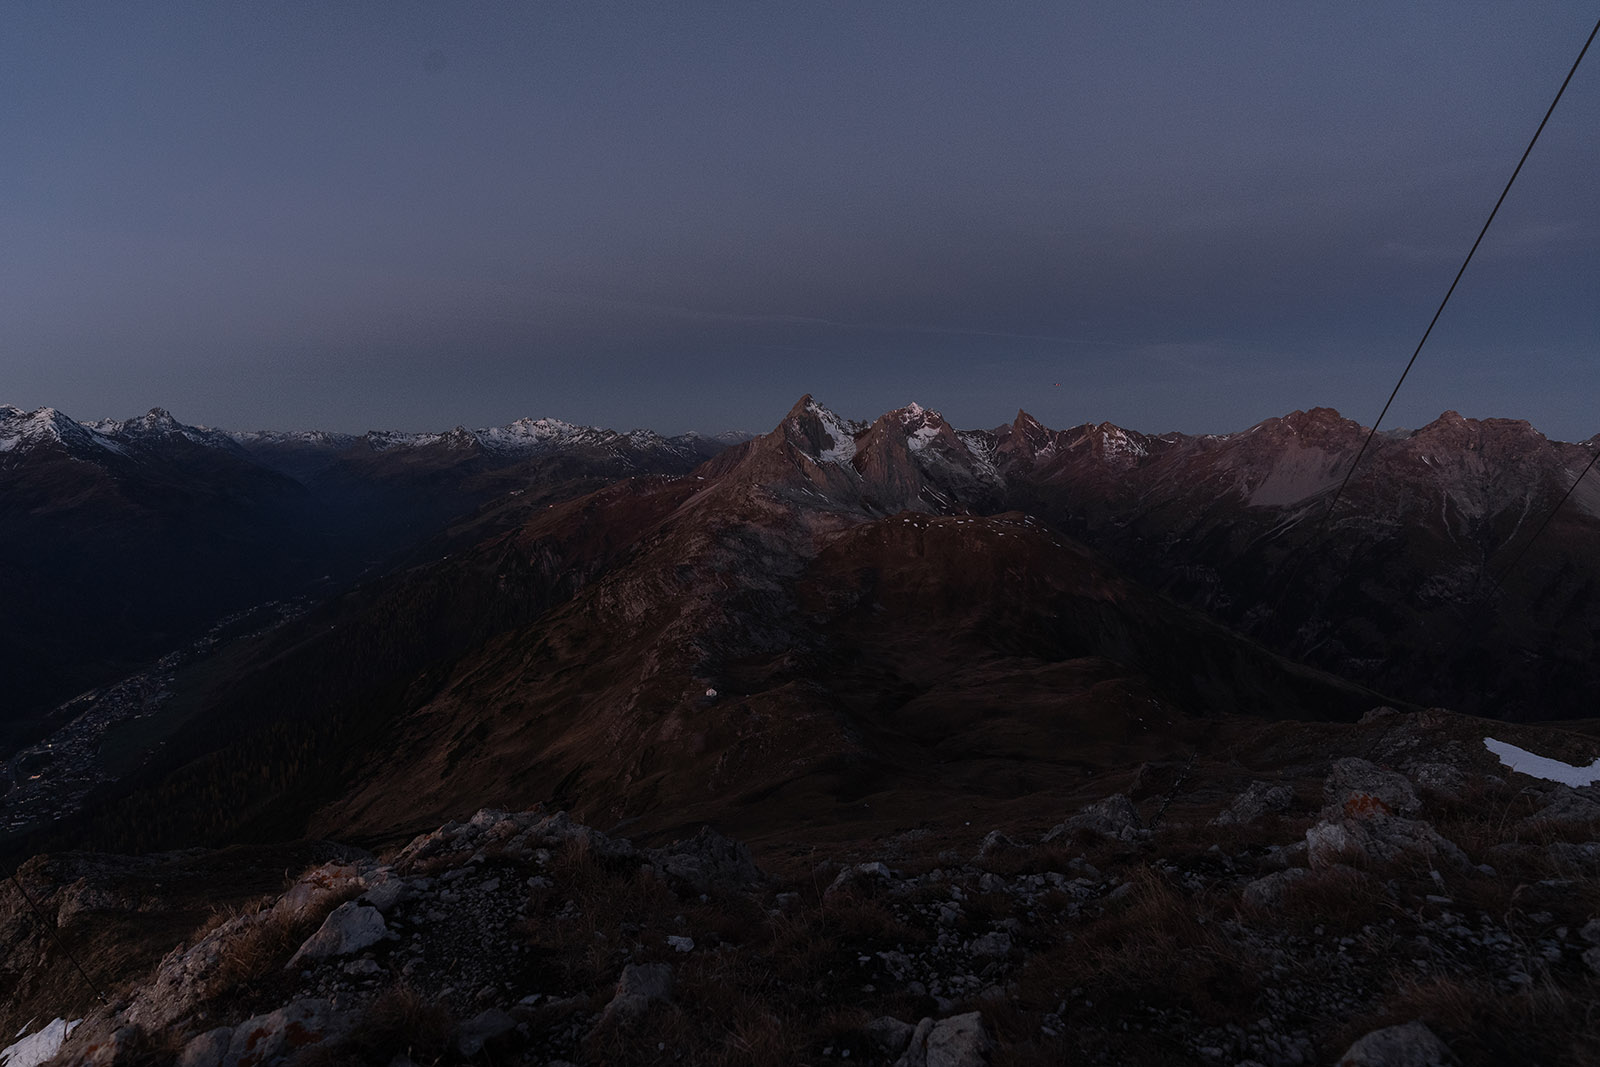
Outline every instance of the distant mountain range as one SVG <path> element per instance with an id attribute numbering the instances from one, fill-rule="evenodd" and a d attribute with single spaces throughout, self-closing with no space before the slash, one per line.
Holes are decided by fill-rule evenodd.
<path id="1" fill-rule="evenodd" d="M 577 493 L 637 473 L 685 471 L 723 447 L 726 441 L 694 435 L 667 438 L 645 431 L 623 434 L 547 420 L 522 420 L 504 428 L 431 434 L 235 433 L 187 425 L 158 408 L 139 418 L 81 423 L 49 407 L 31 412 L 0 405 L 0 687 L 0 741 L 15 735 L 48 708 L 92 685 L 101 684 L 170 649 L 224 614 L 266 599 L 334 587 L 374 569 L 484 501 L 511 491 Z"/>
<path id="2" fill-rule="evenodd" d="M 1523 719 L 1587 716 L 1600 671 L 1592 636 L 1600 630 L 1600 488 L 1582 485 L 1501 588 L 1492 582 L 1600 444 L 1552 443 L 1522 422 L 1443 416 L 1423 429 L 1380 434 L 1331 517 L 1327 505 L 1366 432 L 1327 408 L 1294 413 L 1230 435 L 1141 434 L 1104 423 L 1051 431 L 1026 414 L 992 430 L 960 430 L 916 404 L 859 424 L 806 396 L 767 434 L 744 440 L 615 433 L 548 421 L 431 435 L 229 434 L 180 425 L 161 411 L 127 423 L 76 424 L 53 412 L 7 411 L 0 425 L 0 549 L 8 562 L 6 627 L 37 651 L 7 661 L 8 690 L 58 697 L 66 679 L 105 674 L 223 607 L 328 577 L 320 609 L 233 648 L 176 683 L 192 714 L 146 767 L 106 794 L 71 832 L 142 847 L 323 832 L 380 840 L 480 805 L 555 801 L 600 819 L 730 819 L 758 804 L 765 820 L 845 805 L 862 783 L 1023 794 L 1044 778 L 1132 760 L 1175 757 L 1208 716 L 1345 720 L 1386 699 Z"/>

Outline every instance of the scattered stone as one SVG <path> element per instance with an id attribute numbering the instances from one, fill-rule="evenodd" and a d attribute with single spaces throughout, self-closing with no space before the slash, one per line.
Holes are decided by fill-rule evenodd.
<path id="1" fill-rule="evenodd" d="M 1338 1062 L 1338 1067 L 1452 1067 L 1457 1061 L 1448 1048 L 1421 1020 L 1371 1032 L 1353 1043 Z"/>

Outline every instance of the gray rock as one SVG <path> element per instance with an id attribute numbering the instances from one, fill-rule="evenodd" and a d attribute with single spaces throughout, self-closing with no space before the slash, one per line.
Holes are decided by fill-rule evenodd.
<path id="1" fill-rule="evenodd" d="M 619 979 L 615 995 L 602 1012 L 601 1021 L 627 1024 L 642 1018 L 652 1003 L 670 1000 L 673 984 L 672 968 L 667 963 L 629 964 L 625 966 Z"/>
<path id="2" fill-rule="evenodd" d="M 221 1062 L 223 1067 L 253 1067 L 286 1061 L 290 1055 L 310 1045 L 322 1043 L 338 1037 L 347 1027 L 345 1020 L 336 1015 L 329 1001 L 318 999 L 296 1000 L 272 1012 L 250 1018 L 233 1029 L 227 1052 Z"/>
<path id="3" fill-rule="evenodd" d="M 390 873 L 385 873 L 374 878 L 368 882 L 366 890 L 357 898 L 359 902 L 369 905 L 387 916 L 395 906 L 409 895 L 408 886 L 404 880 Z"/>
<path id="4" fill-rule="evenodd" d="M 895 1062 L 893 1067 L 927 1067 L 927 1041 L 935 1024 L 933 1019 L 924 1017 L 916 1025 L 909 1039 L 905 1050 Z"/>
<path id="5" fill-rule="evenodd" d="M 1590 918 L 1578 931 L 1578 936 L 1591 945 L 1600 945 L 1600 918 Z"/>
<path id="6" fill-rule="evenodd" d="M 882 1016 L 867 1024 L 863 1031 L 868 1040 L 885 1056 L 898 1057 L 907 1047 L 915 1030 L 912 1025 L 892 1016 Z"/>
<path id="7" fill-rule="evenodd" d="M 1255 822 L 1268 813 L 1280 813 L 1289 809 L 1294 799 L 1294 792 L 1291 786 L 1281 784 L 1277 785 L 1258 781 L 1252 783 L 1246 791 L 1238 796 L 1230 807 L 1219 814 L 1214 821 L 1217 826 L 1245 825 Z"/>
<path id="8" fill-rule="evenodd" d="M 177 1067 L 220 1067 L 229 1050 L 234 1029 L 230 1027 L 219 1027 L 196 1036 L 186 1043 L 176 1062 Z"/>
<path id="9" fill-rule="evenodd" d="M 1446 1045 L 1421 1021 L 1412 1022 L 1371 1032 L 1353 1043 L 1338 1062 L 1338 1067 L 1450 1067 L 1457 1061 Z"/>
<path id="10" fill-rule="evenodd" d="M 1582 953 L 1582 960 L 1594 975 L 1600 976 L 1600 946 L 1595 946 L 1587 949 Z"/>
<path id="11" fill-rule="evenodd" d="M 457 1027 L 456 1048 L 462 1056 L 470 1058 L 478 1055 L 487 1043 L 514 1030 L 518 1024 L 511 1016 L 497 1008 L 491 1008 Z"/>
<path id="12" fill-rule="evenodd" d="M 986 835 L 980 845 L 978 852 L 979 857 L 987 857 L 1000 853 L 1019 849 L 1021 846 L 1002 832 L 998 830 L 993 830 Z"/>
<path id="13" fill-rule="evenodd" d="M 286 966 L 290 970 L 306 959 L 319 959 L 350 954 L 368 948 L 391 935 L 382 915 L 376 908 L 348 900 L 328 915 L 321 927 L 302 944 Z"/>
<path id="14" fill-rule="evenodd" d="M 892 879 L 892 873 L 883 862 L 874 861 L 855 864 L 840 871 L 824 892 L 824 897 L 829 897 L 852 888 Z"/>
<path id="15" fill-rule="evenodd" d="M 1364 713 L 1359 721 L 1360 725 L 1369 725 L 1382 722 L 1401 714 L 1398 709 L 1388 706 L 1377 706 Z"/>
<path id="16" fill-rule="evenodd" d="M 1288 887 L 1295 881 L 1311 873 L 1304 868 L 1295 867 L 1273 873 L 1249 882 L 1243 890 L 1242 901 L 1246 906 L 1259 909 L 1272 909 L 1281 905 L 1285 898 Z"/>
<path id="17" fill-rule="evenodd" d="M 921 1019 L 904 1052 L 896 1062 L 896 1067 L 983 1067 L 992 1044 L 979 1012 L 971 1012 L 934 1022 L 930 1019 Z"/>
<path id="18" fill-rule="evenodd" d="M 1042 840 L 1047 843 L 1063 838 L 1067 838 L 1079 831 L 1088 831 L 1108 838 L 1129 841 L 1139 837 L 1142 826 L 1137 810 L 1131 800 L 1125 794 L 1117 793 L 1086 807 L 1076 814 L 1050 830 Z"/>
<path id="19" fill-rule="evenodd" d="M 1325 815 L 1332 817 L 1358 817 L 1376 812 L 1411 816 L 1421 810 L 1421 803 L 1410 781 L 1400 774 L 1382 769 L 1366 760 L 1355 757 L 1347 757 L 1336 760 L 1324 784 Z"/>
<path id="20" fill-rule="evenodd" d="M 973 939 L 969 950 L 973 956 L 979 958 L 1004 958 L 1010 954 L 1012 946 L 1012 941 L 1009 935 L 1003 932 L 990 932 Z"/>

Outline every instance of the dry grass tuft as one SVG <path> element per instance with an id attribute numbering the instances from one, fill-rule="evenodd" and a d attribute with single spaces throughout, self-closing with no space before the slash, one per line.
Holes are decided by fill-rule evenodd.
<path id="1" fill-rule="evenodd" d="M 1261 920 L 1274 920 L 1305 928 L 1319 925 L 1337 935 L 1359 931 L 1396 913 L 1396 905 L 1390 899 L 1384 882 L 1369 871 L 1345 863 L 1310 871 L 1302 877 L 1287 884 L 1281 904 L 1268 915 L 1255 916 Z"/>
<path id="2" fill-rule="evenodd" d="M 1524 991 L 1507 993 L 1481 978 L 1456 976 L 1419 979 L 1403 973 L 1395 981 L 1393 993 L 1378 1014 L 1353 1021 L 1335 1038 L 1336 1051 L 1370 1030 L 1420 1019 L 1436 1032 L 1467 1067 L 1514 1067 L 1520 1065 L 1592 1064 L 1600 1061 L 1600 1013 L 1596 1009 L 1594 982 L 1585 982 L 1580 989 L 1567 989 L 1547 979 L 1537 980 Z"/>
<path id="3" fill-rule="evenodd" d="M 1116 1015 L 1134 1004 L 1178 1006 L 1207 1018 L 1229 1018 L 1252 999 L 1257 986 L 1253 960 L 1208 920 L 1209 901 L 1190 898 L 1158 870 L 1143 866 L 1130 872 L 1130 890 L 1122 899 L 1109 902 L 1101 916 L 1085 919 L 1076 940 L 1034 956 L 1024 966 L 1019 979 L 1022 1003 L 1046 1011 L 1071 988 L 1096 989 L 1095 1016 Z"/>
<path id="4" fill-rule="evenodd" d="M 208 999 L 219 1000 L 246 993 L 258 987 L 277 987 L 283 983 L 282 969 L 300 945 L 317 930 L 332 910 L 361 893 L 360 884 L 353 883 L 327 897 L 318 908 L 304 910 L 294 914 L 267 910 L 271 897 L 243 906 L 214 924 L 213 929 L 220 929 L 235 917 L 245 919 L 238 929 L 221 940 L 219 962 L 208 990 Z"/>

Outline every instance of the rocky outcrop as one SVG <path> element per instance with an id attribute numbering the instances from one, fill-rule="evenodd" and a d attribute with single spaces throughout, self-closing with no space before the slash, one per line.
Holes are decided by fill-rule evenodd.
<path id="1" fill-rule="evenodd" d="M 1136 808 L 1128 796 L 1119 792 L 1086 807 L 1077 814 L 1052 828 L 1044 837 L 1045 843 L 1068 839 L 1078 832 L 1086 832 L 1117 840 L 1130 841 L 1138 838 L 1142 832 L 1142 824 Z"/>
<path id="2" fill-rule="evenodd" d="M 1246 825 L 1256 822 L 1267 814 L 1278 814 L 1288 810 L 1294 801 L 1294 790 L 1290 786 L 1257 781 L 1252 783 L 1232 804 L 1215 818 L 1214 823 L 1219 826 Z"/>
<path id="3" fill-rule="evenodd" d="M 1366 760 L 1356 757 L 1347 757 L 1335 761 L 1324 785 L 1325 815 L 1358 817 L 1373 812 L 1412 816 L 1421 810 L 1421 802 L 1411 781 L 1399 773 L 1385 770 Z"/>

